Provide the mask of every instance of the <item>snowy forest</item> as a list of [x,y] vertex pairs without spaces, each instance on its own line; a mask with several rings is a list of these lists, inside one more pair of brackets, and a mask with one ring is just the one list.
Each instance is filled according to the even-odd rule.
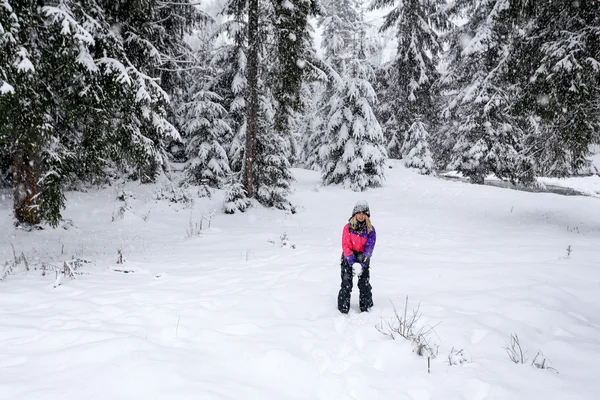
[[[586,171],[591,146],[600,142],[600,2],[596,0],[533,1],[529,0],[119,0],[0,0],[0,187],[12,189],[15,221],[22,225],[59,224],[65,204],[65,191],[82,184],[104,184],[118,178],[150,183],[176,166],[183,172],[176,185],[198,185],[207,196],[215,187],[227,191],[223,208],[226,213],[244,212],[252,200],[269,207],[295,211],[288,197],[294,167],[319,171],[324,185],[336,184],[358,192],[383,185],[387,158],[403,159],[406,166],[428,175],[453,170],[478,185],[489,175],[530,186],[537,177],[567,177]],[[373,13],[384,16],[374,22]]]

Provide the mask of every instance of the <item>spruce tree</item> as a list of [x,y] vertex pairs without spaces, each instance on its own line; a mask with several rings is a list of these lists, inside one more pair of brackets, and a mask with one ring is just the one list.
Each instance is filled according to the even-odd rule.
[[259,124],[258,129],[260,133],[257,138],[256,149],[255,171],[256,198],[262,205],[295,212],[295,208],[287,198],[293,178],[290,171],[289,154],[289,144],[277,129],[274,102],[268,93],[259,97],[260,103],[259,116],[257,120]]
[[471,18],[467,23],[454,33],[447,74],[443,81],[447,83],[445,89],[453,94],[449,98],[448,107],[443,113],[456,124],[453,128],[454,143],[448,167],[461,172],[474,183],[482,184],[486,176],[492,173],[501,178],[507,178],[513,181],[518,179],[520,172],[518,168],[522,146],[522,135],[517,121],[511,113],[511,104],[515,96],[514,88],[506,79],[509,60],[513,46],[513,39],[510,32],[506,30],[506,13],[508,9],[508,0],[496,0],[479,3],[472,3]]
[[168,96],[155,80],[130,62],[122,38],[113,28],[113,21],[107,15],[103,3],[92,0],[83,3],[70,0],[47,6],[32,0],[10,3],[4,1],[0,11],[0,23],[4,32],[0,45],[0,62],[2,74],[0,101],[0,146],[5,160],[8,156],[12,161],[15,216],[18,222],[33,224],[45,221],[55,226],[60,220],[64,205],[63,184],[76,179],[92,179],[105,173],[108,163],[144,166],[152,161],[161,162],[161,141],[168,135],[177,136],[177,130],[165,119]]
[[582,0],[567,2],[546,2],[526,3],[521,1],[511,5],[511,16],[521,28],[510,65],[521,79],[519,95],[514,111],[526,133],[524,155],[528,161],[527,166],[535,171],[535,175],[566,176],[571,175],[587,165],[591,144],[600,143],[600,112],[597,101],[600,95],[600,6],[596,0]]
[[[178,120],[176,110],[181,109],[188,86],[190,73],[194,70],[195,62],[192,52],[185,39],[210,18],[195,6],[193,0],[166,1],[144,0],[131,1],[127,0],[98,0],[105,14],[107,22],[113,27],[122,43],[128,61],[138,71],[158,81],[158,90],[164,94],[164,99],[152,106],[157,112],[148,113],[149,110],[135,109],[141,111],[131,117],[127,115],[120,116],[125,120],[118,126],[125,137],[128,131],[144,130],[156,149],[150,157],[147,152],[138,154],[133,160],[127,160],[133,163],[138,170],[140,179],[144,182],[153,181],[160,165],[164,163],[164,147],[166,142],[164,133],[171,132],[167,140],[178,137]],[[163,129],[156,130],[157,125],[152,122],[157,119],[164,119],[160,124]]]
[[[291,120],[301,105],[299,91],[307,72],[308,60],[312,58],[310,44],[310,34],[308,19],[316,10],[316,2],[300,0],[283,1],[277,0],[252,0],[244,1],[234,0],[229,2],[226,8],[228,15],[247,18],[244,42],[239,48],[243,51],[244,103],[245,116],[236,137],[245,136],[243,167],[243,180],[248,196],[268,206],[290,208],[287,202],[278,196],[264,195],[271,191],[281,194],[287,192],[292,175],[289,170],[290,146],[292,139],[290,129]],[[271,109],[275,110],[272,122],[268,117]],[[286,158],[285,163],[274,159],[281,156]],[[269,185],[274,185],[269,189],[265,189]]]
[[316,170],[320,169],[319,156],[319,150],[323,142],[323,134],[324,130],[321,110],[325,108],[324,99],[324,84],[320,82],[312,82],[304,85],[302,90],[303,108],[303,112],[299,114],[298,130],[297,133],[298,140],[301,144],[301,148],[299,158],[299,165],[310,170]]
[[209,89],[197,83],[192,89],[194,93],[189,103],[183,104],[185,121],[182,125],[186,145],[185,150],[188,161],[185,169],[191,182],[197,184],[203,184],[213,187],[221,187],[225,177],[230,174],[229,164],[227,154],[222,145],[223,138],[230,134],[231,129],[224,119],[226,111],[220,103],[221,98]]
[[339,75],[332,74],[329,102],[326,108],[328,113],[325,120],[326,132],[325,143],[320,150],[322,177],[324,184],[342,184],[346,187],[356,191],[362,191],[368,188],[381,186],[384,179],[384,165],[387,159],[387,154],[383,145],[383,134],[372,108],[376,101],[376,95],[370,82],[374,79],[374,71],[367,59],[369,48],[366,37],[366,29],[361,13],[357,12],[352,17],[356,20],[346,22],[354,25],[356,35],[353,41],[346,44],[346,48],[338,52],[342,69]]
[[225,191],[223,207],[223,212],[227,214],[233,214],[237,212],[244,212],[248,208],[249,204],[243,184],[236,178],[232,176],[231,180],[227,183]]
[[227,153],[230,165],[231,174],[227,179],[223,209],[227,213],[244,212],[250,204],[245,187],[244,173],[245,169],[246,122],[247,102],[247,22],[246,18],[247,12],[246,1],[228,1],[222,13],[229,17],[215,34],[224,34],[232,40],[223,43],[215,49],[212,59],[215,66],[215,92],[221,96],[223,105],[227,112],[225,120],[231,128],[231,133],[224,138],[224,147]]
[[420,129],[433,130],[437,129],[437,96],[435,83],[439,77],[437,69],[442,48],[438,32],[446,30],[450,24],[443,10],[446,5],[445,0],[406,0],[398,3],[394,0],[376,0],[371,4],[371,9],[394,7],[386,16],[381,31],[393,28],[396,30],[397,50],[395,58],[379,76],[387,81],[382,86],[394,95],[384,95],[382,100],[388,103],[381,107],[387,133],[387,147],[393,157],[406,157],[411,150],[405,143],[417,143],[408,136],[414,122],[421,121]]
[[405,152],[404,162],[407,167],[417,169],[420,173],[425,175],[432,174],[434,170],[434,166],[433,161],[429,147],[428,134],[424,124],[420,121],[416,121],[412,125],[409,130],[407,135],[408,139],[404,144],[403,154]]
[[377,94],[378,102],[374,110],[377,118],[380,122],[383,131],[386,148],[389,157],[396,159],[402,158],[402,147],[404,143],[404,132],[400,131],[400,126],[397,120],[399,113],[400,107],[397,96],[396,89],[398,80],[395,76],[398,71],[393,67],[393,63],[388,63],[378,67],[375,72],[375,81],[374,88]]
[[188,89],[182,93],[182,104],[177,113],[185,146],[185,153],[187,162],[185,168],[188,180],[195,184],[207,185],[211,187],[221,187],[231,172],[226,150],[224,145],[232,137],[232,130],[227,121],[227,111],[224,106],[226,100],[216,93],[218,89],[217,67],[212,61],[214,36],[210,25],[206,24],[204,29],[197,32],[197,43],[194,53],[198,64],[189,75]]
[[316,58],[312,43],[312,29],[308,21],[310,17],[316,16],[319,11],[317,0],[271,0],[273,3],[272,16],[277,55],[274,69],[275,75],[267,83],[277,102],[277,109],[275,124],[276,129],[284,136],[289,134],[289,124],[294,112],[300,110],[302,104],[300,97],[301,87],[311,66],[306,61]]
[[226,149],[230,163],[231,170],[238,175],[244,170],[244,157],[246,130],[246,110],[247,104],[246,100],[247,84],[247,47],[246,42],[247,34],[245,1],[230,1],[223,12],[230,17],[215,34],[224,34],[232,40],[214,49],[213,62],[215,64],[216,76],[215,92],[223,98],[223,105],[227,111],[226,120],[232,131],[230,137],[226,137]]
[[587,163],[590,145],[599,141],[598,110],[594,105],[598,95],[600,74],[598,40],[599,20],[598,5],[592,1],[558,2],[537,2],[498,0],[482,2],[459,0],[450,11],[457,16],[464,16],[464,11],[470,20],[454,33],[448,72],[444,78],[446,92],[450,96],[445,114],[454,124],[442,131],[437,140],[445,155],[451,145],[452,166],[459,168],[474,181],[481,182],[486,173],[493,173],[500,177],[531,183],[540,175],[566,176],[575,173]]
[[359,18],[358,13],[359,4],[357,0],[323,0],[322,13],[319,19],[319,25],[323,30],[321,46],[324,54],[324,61],[335,71],[342,71],[344,67],[344,60],[348,59],[352,54],[352,48],[355,40],[356,30],[356,22]]

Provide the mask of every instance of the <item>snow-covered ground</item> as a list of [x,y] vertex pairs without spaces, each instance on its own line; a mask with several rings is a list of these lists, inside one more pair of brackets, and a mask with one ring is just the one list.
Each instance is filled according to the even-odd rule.
[[591,149],[593,153],[590,158],[591,163],[590,168],[586,168],[583,174],[595,174],[591,176],[581,177],[572,177],[560,179],[558,178],[538,178],[538,182],[547,185],[559,186],[561,187],[570,188],[590,196],[599,197],[600,199],[600,145],[593,145]]
[[[0,285],[0,398],[53,400],[132,399],[412,399],[416,400],[451,399],[600,399],[598,372],[600,365],[600,204],[598,198],[522,192],[420,176],[393,161],[385,187],[359,194],[336,187],[320,187],[318,173],[294,169],[297,180],[291,200],[299,207],[296,215],[257,207],[233,217],[220,214],[221,195],[196,200],[192,207],[151,199],[156,187],[128,184],[130,207],[120,219],[116,188],[67,194],[68,206],[64,216],[73,223],[57,229],[25,233],[11,226],[11,199],[6,195],[0,202],[0,262],[13,260],[13,251],[26,256],[31,270],[25,273],[23,263]],[[356,200],[368,199],[378,239],[371,267],[375,307],[368,313],[358,313],[356,290],[349,316],[336,311],[341,231]],[[411,344],[403,340],[393,340],[379,332],[374,326],[393,317],[392,303],[401,311],[408,295],[409,311],[419,304],[422,315],[418,326],[436,326],[430,340],[440,348],[428,374],[426,359],[413,353]],[[65,279],[55,288],[55,274],[32,269],[44,262],[57,266],[74,256],[93,261],[82,266],[76,280]],[[514,364],[507,355],[511,334],[517,334],[525,354],[525,364]],[[552,369],[539,369],[530,364],[540,350]],[[449,366],[451,349],[464,351],[466,362]],[[202,214],[206,216],[200,234],[188,234],[198,230]],[[125,263],[116,264],[121,249]]]

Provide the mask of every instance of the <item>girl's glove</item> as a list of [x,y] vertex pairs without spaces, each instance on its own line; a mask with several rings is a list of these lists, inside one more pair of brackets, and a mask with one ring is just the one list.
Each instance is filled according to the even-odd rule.
[[350,254],[346,259],[347,263],[351,266],[357,261],[354,254]]

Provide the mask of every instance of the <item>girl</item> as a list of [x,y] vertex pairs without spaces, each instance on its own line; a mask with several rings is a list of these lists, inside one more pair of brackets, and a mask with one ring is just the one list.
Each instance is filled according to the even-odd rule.
[[349,223],[344,226],[342,237],[342,246],[343,252],[341,260],[341,288],[338,295],[338,310],[343,313],[348,313],[350,306],[351,293],[353,285],[353,271],[352,266],[357,262],[362,268],[362,272],[359,276],[358,283],[359,293],[359,306],[361,311],[367,311],[373,306],[372,293],[372,288],[369,281],[370,277],[370,261],[374,248],[376,240],[376,235],[375,230],[371,223],[369,206],[366,201],[359,201],[354,207]]

